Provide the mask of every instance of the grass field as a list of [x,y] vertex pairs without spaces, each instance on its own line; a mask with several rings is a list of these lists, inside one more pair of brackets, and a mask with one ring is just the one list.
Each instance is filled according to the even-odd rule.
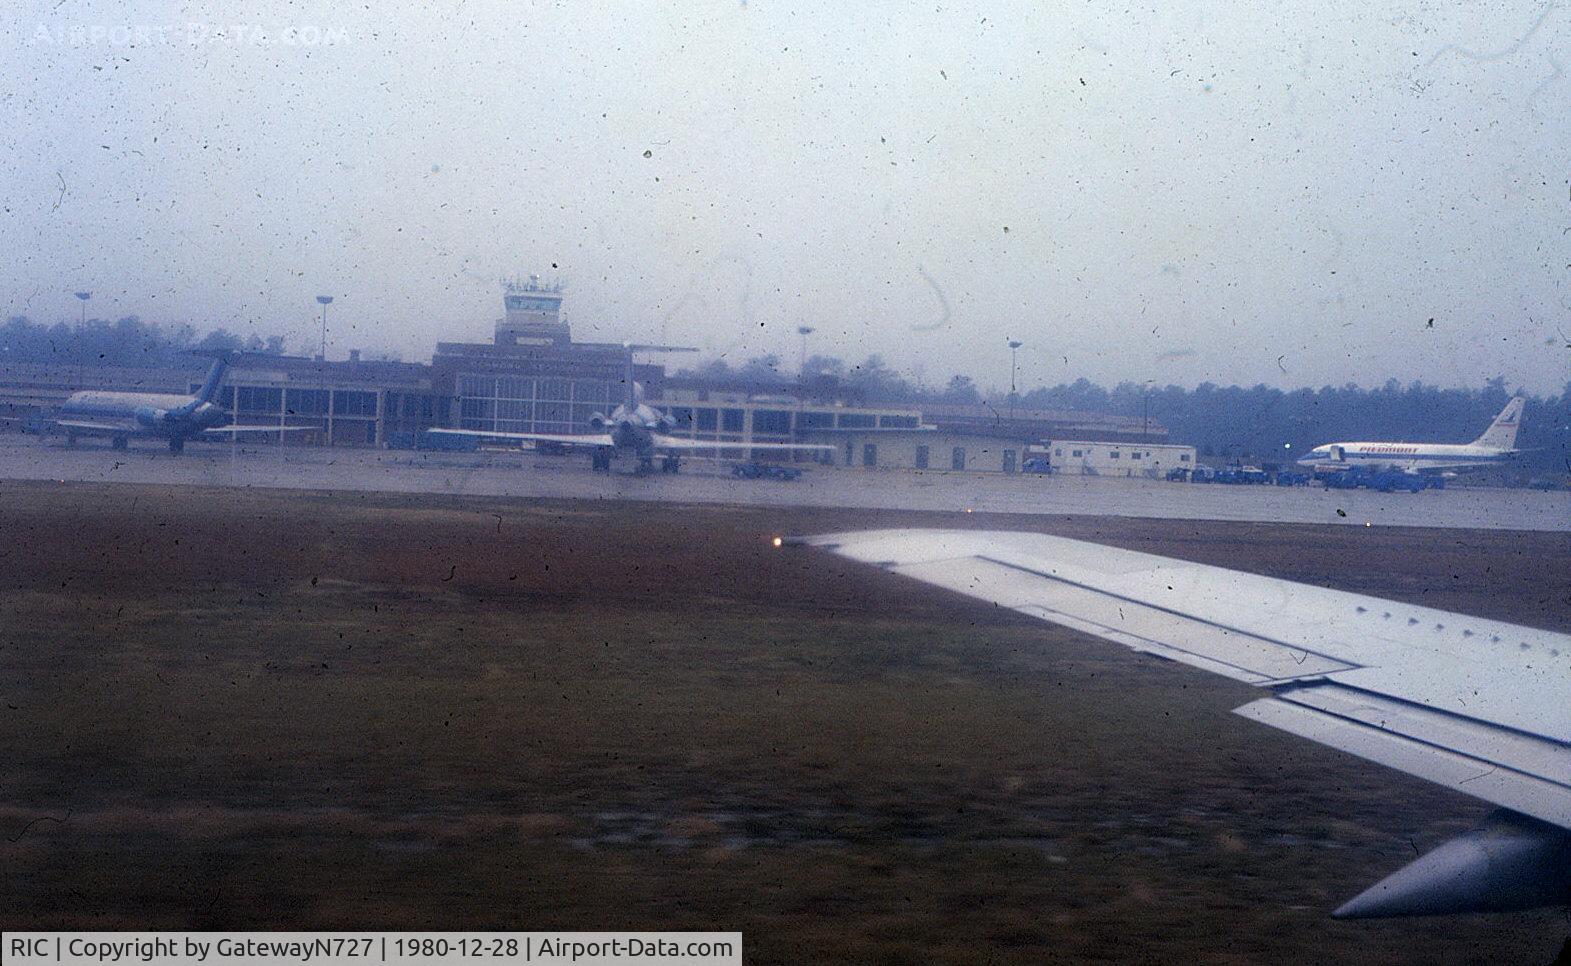
[[1571,630],[1571,535],[1154,521],[726,508],[83,485],[0,484],[0,905],[7,928],[426,928],[741,929],[754,962],[1068,960],[1548,962],[1570,929],[1563,912],[1350,924],[1326,918],[1337,902],[1484,815],[1483,804],[1231,716],[1252,690],[808,550],[772,550],[768,535],[894,525],[975,526],[1041,530],[1558,629]]

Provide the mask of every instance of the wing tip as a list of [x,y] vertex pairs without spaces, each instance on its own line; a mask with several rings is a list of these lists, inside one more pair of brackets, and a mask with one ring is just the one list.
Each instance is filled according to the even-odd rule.
[[1333,911],[1336,920],[1516,911],[1571,903],[1571,831],[1506,809],[1498,809],[1476,828],[1448,841],[1385,877]]
[[833,536],[816,536],[796,534],[782,534],[772,537],[771,541],[774,547],[779,548],[790,547],[794,548],[805,547],[814,547],[834,551],[840,546]]

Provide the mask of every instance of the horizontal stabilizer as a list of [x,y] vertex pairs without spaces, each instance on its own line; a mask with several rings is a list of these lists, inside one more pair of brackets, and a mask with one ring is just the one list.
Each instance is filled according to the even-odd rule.
[[1337,909],[1332,915],[1343,919],[1515,911],[1571,902],[1571,831],[1503,809],[1492,813],[1482,826],[1447,842],[1395,872]]

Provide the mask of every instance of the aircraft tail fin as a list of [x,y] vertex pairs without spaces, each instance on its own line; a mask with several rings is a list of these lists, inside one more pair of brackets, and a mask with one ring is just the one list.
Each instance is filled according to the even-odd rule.
[[634,411],[638,407],[637,388],[634,377],[634,346],[626,343],[625,373],[624,378],[625,400],[624,404],[628,412]]
[[697,352],[697,348],[650,344],[640,344],[628,342],[623,344],[626,353],[625,388],[625,404],[629,411],[633,410],[641,403],[640,388],[634,380],[634,351],[655,352]]
[[1480,437],[1472,445],[1510,450],[1515,447],[1525,400],[1521,397],[1513,397]]
[[196,393],[192,402],[181,407],[184,412],[191,412],[204,404],[212,401],[223,378],[227,371],[230,361],[230,355],[226,353],[216,353],[211,367],[202,385]]

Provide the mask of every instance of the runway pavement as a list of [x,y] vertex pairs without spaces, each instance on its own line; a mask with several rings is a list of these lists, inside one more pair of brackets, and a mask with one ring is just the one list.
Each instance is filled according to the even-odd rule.
[[852,470],[813,466],[798,481],[737,480],[717,464],[688,463],[678,476],[591,473],[583,457],[544,457],[529,453],[446,453],[193,444],[179,457],[145,443],[122,452],[96,441],[69,446],[59,439],[0,434],[0,478],[470,495],[628,500],[702,504],[765,505],[1118,516],[1152,518],[1553,531],[1571,531],[1571,493],[1463,487],[1414,494],[1254,486],[1197,485],[1133,479]]

